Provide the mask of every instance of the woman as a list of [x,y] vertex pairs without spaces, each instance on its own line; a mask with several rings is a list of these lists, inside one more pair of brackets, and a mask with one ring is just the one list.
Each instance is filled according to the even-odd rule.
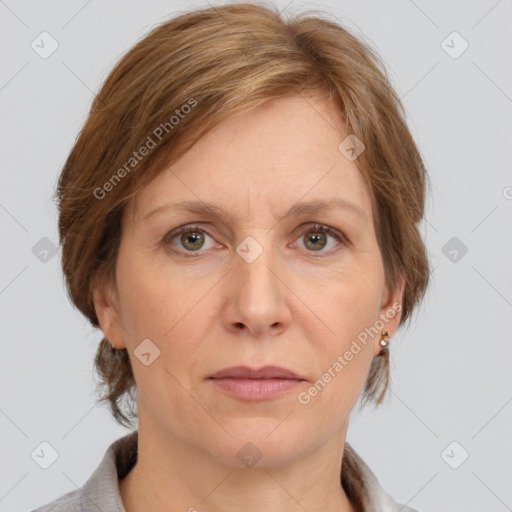
[[94,361],[114,418],[125,427],[137,416],[138,429],[113,443],[86,485],[37,510],[155,511],[160,510],[401,511],[414,510],[395,502],[380,485],[375,475],[345,440],[350,412],[361,395],[364,403],[382,403],[389,382],[389,341],[420,301],[428,285],[429,266],[418,226],[423,214],[427,174],[404,118],[403,110],[380,61],[373,51],[335,22],[306,12],[286,22],[275,9],[243,3],[187,12],[158,26],[123,57],[105,81],[61,174],[57,191],[64,272],[71,300],[104,335]]

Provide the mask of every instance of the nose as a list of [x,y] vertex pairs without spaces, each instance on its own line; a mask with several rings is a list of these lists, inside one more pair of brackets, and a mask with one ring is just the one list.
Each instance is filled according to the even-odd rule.
[[271,249],[266,248],[254,261],[249,262],[235,253],[232,270],[227,277],[227,298],[223,314],[223,320],[228,330],[240,334],[240,331],[246,331],[255,337],[268,336],[275,336],[283,332],[288,328],[291,318],[288,301],[291,292],[286,285],[286,277],[283,269],[277,267],[277,259],[271,253]]

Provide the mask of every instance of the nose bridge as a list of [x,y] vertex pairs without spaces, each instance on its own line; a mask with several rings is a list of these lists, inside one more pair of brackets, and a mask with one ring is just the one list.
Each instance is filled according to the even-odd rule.
[[262,294],[266,295],[267,300],[272,298],[278,292],[275,281],[276,278],[270,270],[275,264],[276,256],[273,252],[272,233],[267,231],[267,233],[247,236],[238,246],[236,250],[238,256],[235,267],[236,277],[240,282],[242,289],[252,295],[257,295]]
[[274,273],[279,274],[278,263],[279,257],[273,252],[272,231],[262,230],[258,234],[248,236],[237,246],[233,271],[231,277],[233,285],[231,289],[233,295],[229,298],[233,303],[235,314],[230,320],[237,324],[243,324],[250,330],[254,332],[264,330],[279,323],[284,323],[287,319],[283,285]]

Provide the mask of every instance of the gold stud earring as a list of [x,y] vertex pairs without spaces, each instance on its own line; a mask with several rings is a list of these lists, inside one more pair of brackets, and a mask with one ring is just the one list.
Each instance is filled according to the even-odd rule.
[[384,354],[387,349],[388,346],[390,341],[390,337],[388,332],[386,331],[382,331],[381,336],[380,342],[379,343],[382,348],[379,354],[380,355]]

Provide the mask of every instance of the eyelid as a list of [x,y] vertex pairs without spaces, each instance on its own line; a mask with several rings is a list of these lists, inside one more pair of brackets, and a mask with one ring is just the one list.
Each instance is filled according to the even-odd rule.
[[[329,225],[318,223],[307,223],[297,228],[299,232],[299,238],[309,233],[324,233],[336,239],[342,247],[350,245],[350,241],[344,233]],[[337,247],[326,251],[307,251],[308,255],[315,257],[319,257],[328,256],[338,252],[341,247]]]
[[[213,239],[215,240],[214,236],[210,232],[207,228],[198,224],[188,224],[179,227],[169,232],[163,237],[162,242],[165,247],[171,246],[171,241],[175,238],[181,234],[185,232],[189,232],[200,231],[205,233]],[[205,252],[200,250],[196,251],[186,251],[179,249],[173,248],[172,251],[181,254],[194,255],[194,253],[198,253]]]

